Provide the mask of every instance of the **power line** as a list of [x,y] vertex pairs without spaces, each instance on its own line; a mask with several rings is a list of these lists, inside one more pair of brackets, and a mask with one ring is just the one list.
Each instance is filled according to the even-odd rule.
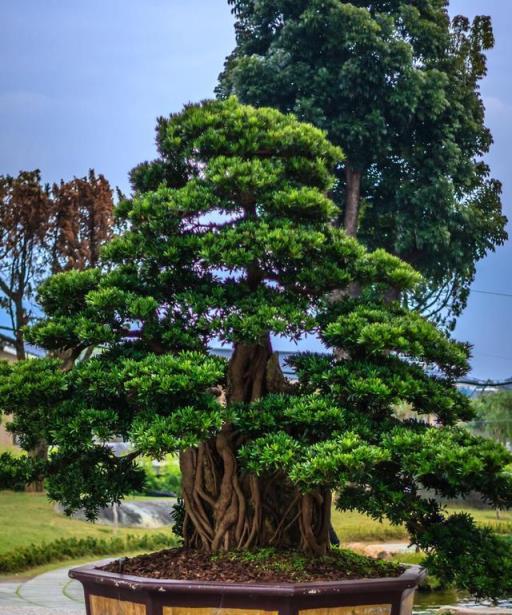
[[505,297],[512,298],[512,293],[496,292],[492,291],[488,291],[478,290],[472,289],[471,292],[479,294],[489,295]]
[[478,382],[470,379],[464,380],[460,380],[456,381],[456,384],[460,384],[465,385],[474,386],[478,388],[496,387],[500,387],[512,385],[512,380],[504,381],[498,382],[500,381],[486,381]]
[[500,360],[508,361],[512,361],[512,357],[507,357],[500,355],[491,354],[478,351],[480,352],[476,352],[474,356],[480,356],[492,358]]

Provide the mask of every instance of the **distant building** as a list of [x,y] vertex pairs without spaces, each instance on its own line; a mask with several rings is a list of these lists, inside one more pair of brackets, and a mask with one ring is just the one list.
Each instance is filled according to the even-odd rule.
[[16,361],[16,351],[12,340],[0,334],[0,360],[12,362]]

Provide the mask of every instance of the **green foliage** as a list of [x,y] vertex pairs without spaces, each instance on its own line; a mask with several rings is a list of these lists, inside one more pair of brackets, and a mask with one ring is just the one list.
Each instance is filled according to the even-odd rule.
[[17,409],[11,422],[7,424],[7,429],[14,432],[19,436],[20,443],[25,450],[29,450],[35,446],[39,439],[39,434],[49,427],[46,423],[47,416],[62,400],[66,393],[66,383],[64,374],[59,370],[60,361],[52,359],[42,359],[40,360],[29,360],[3,365],[0,381],[0,412],[10,415],[12,409]]
[[173,528],[173,533],[182,541],[184,534],[183,532],[186,513],[184,501],[182,498],[178,498],[176,503],[173,508],[172,512]]
[[[512,575],[512,560],[511,556],[512,542],[510,536],[498,536],[487,528],[477,528],[469,515],[461,514],[451,516],[443,525],[435,525],[428,529],[417,544],[431,551],[425,560],[425,565],[447,584],[453,583],[458,587],[469,592],[478,598],[491,597],[505,597],[509,588],[504,586]],[[432,552],[432,544],[442,545]]]
[[491,438],[505,445],[512,441],[512,391],[501,391],[496,393],[486,393],[482,395],[474,401],[473,405],[475,413],[475,417],[473,421],[469,426],[472,431],[485,437]]
[[512,476],[505,469],[512,459],[512,454],[505,449],[471,436],[463,428],[426,429],[419,432],[400,427],[384,436],[384,445],[392,452],[395,459],[399,459],[404,473],[414,477],[426,487],[443,493],[445,497],[452,498],[469,494],[471,489],[477,490],[490,505],[510,507],[512,500]]
[[[323,339],[328,345],[344,349],[342,357],[307,354],[294,359],[300,383],[298,395],[321,394],[343,410],[344,429],[338,432],[334,429],[329,439],[301,449],[289,466],[297,481],[305,481],[312,485],[328,484],[338,492],[337,504],[341,510],[359,510],[378,520],[385,517],[395,525],[405,524],[412,541],[428,553],[427,564],[431,573],[476,595],[496,597],[507,594],[512,586],[510,547],[487,528],[477,528],[467,515],[449,515],[437,501],[423,496],[421,491],[428,490],[443,498],[463,498],[476,490],[489,506],[509,509],[512,505],[512,475],[506,470],[512,456],[506,449],[489,440],[474,436],[456,424],[473,416],[469,400],[455,390],[453,380],[467,369],[467,351],[464,346],[447,340],[433,325],[393,303],[365,299],[364,292],[361,297],[327,307],[320,317]],[[417,417],[402,420],[393,412],[397,403],[407,403]],[[295,437],[285,444],[289,452],[302,439]],[[429,422],[422,420],[422,415],[430,415]],[[299,473],[301,454],[304,469]],[[487,577],[486,569],[494,572]]]
[[20,490],[24,489],[26,485],[30,483],[33,475],[33,468],[29,459],[25,456],[16,456],[8,452],[0,453],[0,490],[8,488],[15,490]]
[[[144,473],[131,456],[118,459],[104,443],[111,441],[120,435],[131,441],[140,453],[157,458],[203,440],[221,427],[223,412],[215,396],[207,390],[221,382],[224,376],[224,363],[222,359],[197,353],[184,352],[176,356],[149,355],[139,361],[129,358],[113,362],[110,353],[106,352],[80,363],[71,371],[62,371],[58,360],[41,359],[15,363],[9,369],[9,376],[0,382],[1,407],[6,414],[16,407],[16,412],[9,428],[19,435],[21,444],[28,450],[39,439],[43,438],[52,448],[45,468],[26,458],[5,460],[2,466],[2,487],[6,488],[19,483],[21,476],[33,477],[42,472],[47,475],[47,489],[50,497],[62,503],[68,512],[83,508],[91,519],[99,508],[119,499],[125,494],[142,487]],[[70,481],[68,476],[75,476],[76,480]]]
[[[505,221],[501,208],[501,186],[482,159],[491,146],[492,137],[485,125],[485,111],[479,83],[486,74],[486,52],[495,45],[489,17],[477,16],[472,23],[461,15],[450,21],[446,2],[435,0],[372,0],[228,0],[235,17],[236,47],[228,57],[216,92],[221,98],[235,93],[244,103],[281,109],[326,130],[332,142],[342,147],[346,155],[345,167],[362,172],[359,237],[370,249],[383,248],[413,264],[426,277],[426,284],[411,295],[412,302],[427,313],[439,314],[440,307],[450,305],[455,318],[462,312],[475,271],[475,263],[506,240]],[[345,202],[346,184],[342,165],[338,167],[334,196],[337,203]]]
[[145,475],[144,487],[142,493],[146,494],[152,492],[170,492],[179,496],[181,493],[181,474],[177,457],[173,455],[166,455],[164,459],[155,467],[153,460],[146,458],[139,459],[138,462],[143,468]]
[[[97,269],[90,269],[83,271],[72,270],[68,272],[54,275],[41,284],[38,289],[38,298],[42,308],[48,313],[63,316],[72,316],[79,310],[85,308],[87,294],[97,288],[100,280],[100,271]],[[69,300],[65,302],[61,301],[63,296],[67,296]]]
[[416,313],[405,310],[398,305],[372,305],[366,302],[362,305],[358,302],[347,303],[340,309],[341,313],[336,320],[327,324],[323,332],[324,339],[331,346],[343,346],[356,358],[360,356],[379,356],[383,357],[391,351],[412,359],[436,366],[454,376],[460,376],[469,370],[467,347],[449,340],[433,325]]
[[168,547],[175,546],[176,541],[172,534],[161,533],[141,536],[128,535],[124,538],[120,537],[114,537],[106,540],[90,537],[79,539],[75,538],[59,539],[50,543],[34,544],[24,547],[19,547],[10,552],[0,554],[0,574],[9,574],[18,573],[39,566],[56,562],[62,562],[82,557],[111,555],[134,552],[140,550],[153,550]]

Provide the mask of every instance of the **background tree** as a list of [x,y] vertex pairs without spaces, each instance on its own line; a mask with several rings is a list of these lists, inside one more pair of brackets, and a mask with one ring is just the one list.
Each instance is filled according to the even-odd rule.
[[34,300],[37,287],[46,276],[70,268],[83,269],[97,265],[100,245],[112,236],[113,212],[113,195],[107,180],[101,175],[97,176],[92,169],[86,178],[78,178],[49,187],[41,184],[40,171],[22,172],[16,177],[0,176],[0,305],[8,314],[11,325],[10,329],[15,339],[17,359],[25,359],[24,327],[29,323],[37,311]]
[[28,303],[33,296],[36,286],[46,268],[46,264],[43,254],[45,241],[50,224],[50,199],[48,190],[41,185],[39,171],[20,173],[16,178],[9,176],[0,176],[0,305],[8,314],[14,336],[17,359],[26,359],[23,329],[28,323],[31,313]]
[[98,266],[100,247],[113,236],[113,193],[109,183],[103,175],[96,176],[95,170],[90,170],[87,177],[74,179],[67,182],[62,181],[52,186],[53,212],[51,235],[48,243],[51,254],[51,272],[56,273],[70,269],[80,270]]
[[[26,449],[41,432],[54,448],[45,467],[3,456],[3,478],[46,475],[50,497],[63,503],[68,512],[82,507],[93,518],[98,509],[140,485],[141,475],[134,461],[139,454],[159,458],[170,452],[180,452],[184,504],[182,532],[186,546],[211,552],[268,545],[319,554],[328,551],[332,492],[340,509],[357,509],[407,526],[414,541],[429,553],[431,566],[475,594],[495,596],[511,590],[510,546],[463,515],[449,516],[438,504],[419,495],[424,487],[449,497],[477,490],[496,506],[511,506],[511,478],[503,469],[512,456],[498,444],[472,436],[453,425],[472,416],[469,402],[452,384],[467,368],[467,348],[449,340],[424,318],[389,300],[389,288],[411,289],[420,278],[408,265],[382,251],[370,253],[332,223],[340,212],[326,195],[334,180],[330,172],[342,155],[318,129],[271,109],[256,110],[232,99],[189,106],[181,113],[158,122],[159,160],[141,166],[132,174],[138,188],[134,201],[124,203],[118,214],[130,220],[130,229],[104,247],[102,268],[60,273],[43,284],[39,295],[47,318],[31,329],[31,339],[49,349],[68,348],[77,356],[86,348],[101,345],[104,352],[79,361],[66,372],[55,358],[2,366],[0,409],[17,409],[12,427]],[[282,378],[269,336],[277,333],[293,340],[318,331],[327,345],[345,349],[344,356],[305,356],[295,361],[301,383],[293,387]],[[437,415],[436,429],[419,420],[399,421],[393,414],[399,400],[411,404],[418,414]],[[215,337],[234,346],[229,363],[207,354],[207,345]],[[116,435],[133,443],[133,451],[117,459],[107,444]],[[361,290],[356,299],[346,292],[342,301],[329,302],[330,291],[348,288],[356,282]]]
[[485,52],[495,44],[489,17],[477,17],[472,23],[460,16],[450,21],[447,11],[448,0],[295,0],[228,0],[235,16],[237,46],[227,60],[217,91],[220,97],[235,93],[241,101],[258,106],[270,106],[289,112],[326,130],[332,142],[342,147],[348,158],[338,166],[334,200],[344,207],[340,221],[350,235],[356,235],[370,249],[381,247],[407,261],[424,274],[425,282],[409,299],[429,316],[446,315],[447,306],[455,318],[465,306],[469,287],[475,275],[475,263],[507,238],[501,207],[501,187],[482,160],[493,140],[484,123],[484,108],[478,85],[487,72]]
[[505,390],[494,393],[487,393],[483,394],[474,401],[475,419],[471,424],[471,429],[482,435],[493,439],[510,448],[512,441],[512,391]]

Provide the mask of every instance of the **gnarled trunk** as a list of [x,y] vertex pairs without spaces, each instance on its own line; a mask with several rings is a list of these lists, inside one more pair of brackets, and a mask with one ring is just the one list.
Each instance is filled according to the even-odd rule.
[[304,494],[299,493],[281,473],[261,478],[241,472],[236,459],[236,447],[234,443],[234,435],[227,427],[215,438],[197,448],[185,450],[181,455],[182,488],[185,510],[183,537],[186,546],[210,552],[270,546],[285,548],[299,548],[308,553],[323,554],[328,551],[331,501],[331,493],[327,490]]
[[[237,450],[244,443],[231,425],[226,424],[216,437],[196,448],[185,450],[180,457],[182,476],[182,491],[185,509],[183,536],[186,546],[210,552],[235,549],[248,549],[260,546],[297,547],[311,553],[322,554],[329,549],[329,536],[331,497],[328,491],[301,495],[281,472],[261,478],[243,472],[237,461]],[[228,378],[227,403],[253,401],[269,393],[281,391],[289,386],[280,369],[268,337],[259,344],[236,346],[230,363]]]

